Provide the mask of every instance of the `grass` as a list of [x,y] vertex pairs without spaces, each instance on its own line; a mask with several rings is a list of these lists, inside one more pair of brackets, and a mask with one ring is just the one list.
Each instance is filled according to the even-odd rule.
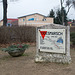
[[21,56],[30,56],[26,53]]
[[1,58],[0,57],[1,60],[5,60],[10,58],[12,56],[5,56]]

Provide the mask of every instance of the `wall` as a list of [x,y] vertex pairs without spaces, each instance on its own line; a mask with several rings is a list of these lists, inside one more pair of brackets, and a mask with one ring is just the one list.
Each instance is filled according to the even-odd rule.
[[[25,25],[32,26],[36,26],[36,27],[49,24],[53,24],[53,18],[49,18],[48,16],[48,18],[38,14],[33,14],[35,15],[32,15],[24,17],[18,19],[18,25],[20,26]],[[35,18],[34,19],[33,21],[29,21],[27,20],[31,18]],[[43,21],[44,17],[46,19],[47,20]],[[22,20],[25,19],[25,21]]]
[[3,21],[0,21],[0,27],[3,26]]
[[[7,27],[9,23],[11,25],[9,26],[14,25],[18,25],[18,19],[7,19]],[[0,21],[0,26],[3,26],[3,21],[4,20]]]

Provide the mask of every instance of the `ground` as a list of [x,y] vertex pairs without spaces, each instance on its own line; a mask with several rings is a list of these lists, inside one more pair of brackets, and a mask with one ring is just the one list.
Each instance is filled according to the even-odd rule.
[[19,57],[11,57],[9,54],[2,51],[0,51],[0,75],[75,75],[75,49],[71,49],[71,56],[72,60],[71,64],[65,64],[51,63],[35,63],[34,58],[35,60],[36,49],[35,45],[31,45],[29,48],[29,49],[26,50],[23,56]]

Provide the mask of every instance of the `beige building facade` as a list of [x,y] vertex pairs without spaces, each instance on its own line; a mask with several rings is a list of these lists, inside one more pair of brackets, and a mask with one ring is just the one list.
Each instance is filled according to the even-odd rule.
[[3,26],[3,21],[1,19],[0,23],[0,27]]
[[36,26],[36,27],[44,25],[53,24],[53,18],[47,17],[43,15],[36,13],[28,15],[25,16],[19,17],[18,18],[18,25],[21,26]]

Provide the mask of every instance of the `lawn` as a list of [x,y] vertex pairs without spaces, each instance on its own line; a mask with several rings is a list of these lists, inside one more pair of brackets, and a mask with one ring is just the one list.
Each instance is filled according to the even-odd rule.
[[51,63],[35,63],[34,59],[35,59],[36,50],[36,46],[34,45],[30,45],[29,49],[25,51],[26,52],[22,55],[24,56],[13,58],[15,57],[12,57],[7,53],[0,51],[0,75],[75,75],[75,49],[73,49],[75,48],[71,49],[71,56],[72,60],[71,64],[65,64]]

